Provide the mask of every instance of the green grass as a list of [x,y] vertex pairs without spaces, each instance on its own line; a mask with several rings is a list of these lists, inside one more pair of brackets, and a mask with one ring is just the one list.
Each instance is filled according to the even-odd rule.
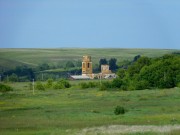
[[[35,95],[33,95],[31,90],[29,90],[28,83],[12,83],[8,85],[14,86],[15,90],[11,92],[3,94],[0,94],[0,134],[9,134],[13,135],[26,134],[26,135],[31,134],[73,134],[79,131],[83,128],[117,124],[130,125],[155,125],[180,124],[180,110],[179,106],[180,100],[180,88],[166,89],[162,90],[158,90],[126,91],[99,91],[96,89],[88,89],[82,90],[74,87],[69,89],[61,90],[51,90],[41,91],[35,90]],[[117,105],[125,107],[127,111],[124,115],[115,115],[114,110]],[[73,86],[78,82],[72,81]],[[180,131],[173,131],[176,132]]]
[[171,53],[178,50],[157,49],[122,49],[118,48],[112,49],[86,49],[80,48],[75,49],[71,48],[71,49],[64,48],[60,49],[0,49],[0,69],[6,69],[13,68],[19,65],[27,65],[31,67],[35,67],[39,64],[45,63],[57,65],[59,63],[63,64],[67,62],[68,60],[72,61],[76,61],[80,60],[81,62],[83,54],[84,55],[90,55],[92,56],[92,60],[94,64],[98,62],[100,58],[105,58],[109,59],[111,58],[115,58],[119,61],[117,62],[121,62],[124,60],[131,60],[137,55],[141,55],[151,57],[157,57],[162,56],[162,55]]

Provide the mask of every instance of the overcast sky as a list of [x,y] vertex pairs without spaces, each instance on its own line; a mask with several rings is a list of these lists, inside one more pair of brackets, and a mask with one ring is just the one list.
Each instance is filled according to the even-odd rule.
[[180,0],[0,0],[0,48],[55,48],[68,47],[99,48],[153,48],[176,49],[180,49]]

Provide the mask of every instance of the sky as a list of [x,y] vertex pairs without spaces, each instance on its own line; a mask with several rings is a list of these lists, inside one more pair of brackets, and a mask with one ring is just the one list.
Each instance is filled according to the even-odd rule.
[[0,48],[65,48],[63,47],[72,48],[147,48],[170,49],[180,49],[180,0],[0,0]]

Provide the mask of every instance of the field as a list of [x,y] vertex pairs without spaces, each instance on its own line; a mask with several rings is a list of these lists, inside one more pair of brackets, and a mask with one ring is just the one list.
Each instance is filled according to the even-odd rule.
[[[180,134],[180,94],[180,88],[164,89],[143,90],[139,91],[117,91],[119,90],[100,91],[96,88],[92,89],[80,89],[77,87],[78,81],[73,81],[70,83],[74,86],[68,89],[60,90],[50,90],[41,91],[35,90],[35,94],[33,96],[32,90],[29,90],[29,83],[8,83],[16,89],[10,93],[0,94],[0,131],[1,135],[9,134],[12,135],[25,135],[35,134],[46,135],[53,134],[51,135],[81,134],[113,134],[113,131],[110,133],[110,129],[116,131],[119,128],[127,128],[123,126],[139,126],[141,129],[147,126],[155,126],[155,128],[163,126],[167,126],[173,129],[168,132],[153,132],[153,130],[139,130],[135,127],[137,132],[125,132],[122,134],[147,134],[151,135],[156,134]],[[123,115],[114,115],[114,108],[119,105],[122,106],[126,109],[126,113]],[[169,128],[163,127],[167,130]],[[109,127],[109,131],[105,132],[108,129]],[[116,135],[118,132],[114,132]],[[104,132],[101,132],[102,129]]]
[[75,48],[77,49],[69,48],[63,48],[59,49],[0,49],[0,69],[5,69],[14,68],[17,66],[22,65],[26,65],[30,67],[35,67],[39,65],[37,64],[48,63],[49,65],[53,65],[62,64],[68,61],[68,60],[73,61],[81,61],[83,55],[88,55],[92,56],[93,65],[94,64],[98,63],[99,59],[102,58],[110,59],[111,58],[116,58],[117,62],[121,62],[124,60],[131,60],[137,55],[139,55],[151,57],[157,57],[174,52],[179,51],[177,50],[157,49],[122,49],[118,48],[110,49],[91,49]]

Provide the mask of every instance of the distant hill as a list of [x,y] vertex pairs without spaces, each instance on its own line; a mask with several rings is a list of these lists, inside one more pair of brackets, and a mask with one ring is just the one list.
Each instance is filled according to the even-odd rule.
[[0,49],[0,70],[4,69],[5,70],[12,69],[16,67],[17,66],[23,65],[27,65],[29,67],[35,67],[43,63],[48,63],[49,65],[53,65],[62,64],[68,61],[81,61],[83,55],[90,55],[92,56],[92,60],[94,64],[98,63],[99,59],[101,58],[105,58],[107,59],[112,58],[116,58],[118,62],[120,62],[124,60],[131,60],[135,57],[133,56],[139,55],[151,57],[156,57],[175,52],[178,52],[179,50],[159,49],[122,49],[118,48],[108,49],[95,49],[75,48],[57,48],[59,49],[53,48],[55,49]]

